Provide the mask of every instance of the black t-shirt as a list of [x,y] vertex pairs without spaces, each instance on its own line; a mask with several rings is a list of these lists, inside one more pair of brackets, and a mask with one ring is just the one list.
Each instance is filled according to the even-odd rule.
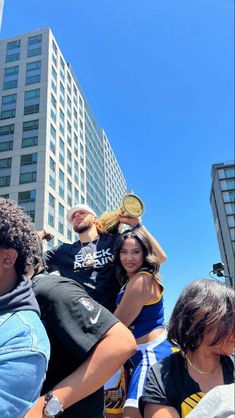
[[93,243],[82,243],[78,241],[70,245],[65,243],[44,253],[44,259],[50,271],[58,270],[61,276],[67,277],[75,280],[83,286],[89,295],[112,312],[116,309],[116,297],[121,287],[115,277],[114,258],[113,251],[114,245],[119,234],[110,235],[108,234],[101,234],[99,239],[92,242],[96,245],[96,249],[91,251],[94,257],[95,266],[89,267],[84,264],[86,253],[86,247]]
[[[32,278],[32,286],[41,309],[42,320],[46,328],[51,345],[51,356],[48,370],[42,393],[45,393],[50,390],[58,383],[76,369],[88,356],[90,352],[100,339],[118,320],[108,311],[88,296],[85,290],[78,283],[73,280],[55,275],[41,274]],[[93,394],[70,407],[60,416],[64,418],[80,416],[84,418],[99,418],[103,416],[104,403],[103,388]]]
[[[185,366],[185,362],[180,352],[178,352],[171,355],[160,362],[152,366],[149,372],[145,387],[144,395],[139,399],[139,408],[143,417],[144,415],[144,408],[147,403],[163,405],[173,407],[178,411],[180,417],[183,418],[193,409],[204,395],[197,382],[194,381],[189,374]],[[221,356],[221,361],[225,384],[229,384],[233,382],[234,365],[230,357],[225,356]]]

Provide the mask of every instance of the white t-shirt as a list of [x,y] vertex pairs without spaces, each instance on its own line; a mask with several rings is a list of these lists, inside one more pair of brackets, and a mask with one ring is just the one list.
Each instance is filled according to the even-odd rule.
[[235,387],[234,383],[231,384],[218,386],[214,388],[205,395],[199,403],[187,416],[187,418],[202,418],[206,417],[211,418],[235,418],[235,412],[234,397]]

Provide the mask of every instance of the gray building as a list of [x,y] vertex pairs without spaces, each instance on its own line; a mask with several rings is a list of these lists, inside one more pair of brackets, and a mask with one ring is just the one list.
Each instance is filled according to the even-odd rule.
[[0,0],[0,32],[1,30],[2,20],[3,12],[4,4],[4,0]]
[[226,282],[234,285],[235,266],[234,262],[235,258],[235,167],[234,162],[229,162],[227,163],[223,163],[213,164],[211,173],[212,179],[212,183],[210,196],[210,200],[215,224],[218,242],[221,256],[221,260],[224,264],[225,268]]
[[67,210],[76,203],[88,203],[99,215],[105,210],[113,210],[119,207],[121,199],[126,192],[126,182],[105,132],[97,124],[79,84],[71,65],[67,63],[50,29],[46,28],[1,41],[0,46],[0,188],[0,195],[16,200],[31,216],[37,229],[42,228],[49,230],[54,236],[54,240],[49,245],[55,245],[63,241],[70,242],[76,238],[66,218]]

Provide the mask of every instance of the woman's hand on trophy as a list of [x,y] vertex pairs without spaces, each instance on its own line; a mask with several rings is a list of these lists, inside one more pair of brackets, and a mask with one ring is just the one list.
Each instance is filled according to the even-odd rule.
[[118,217],[118,219],[120,223],[128,225],[132,227],[133,228],[137,226],[140,222],[140,218],[136,217],[129,216],[125,214],[123,215],[119,214]]

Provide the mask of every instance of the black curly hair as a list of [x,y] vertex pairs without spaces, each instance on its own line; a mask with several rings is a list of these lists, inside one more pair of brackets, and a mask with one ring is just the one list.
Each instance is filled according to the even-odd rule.
[[35,257],[40,256],[40,248],[37,234],[30,219],[14,201],[7,199],[0,198],[0,248],[13,248],[19,253],[14,266],[17,276],[20,278],[26,273],[29,267],[34,261]]

